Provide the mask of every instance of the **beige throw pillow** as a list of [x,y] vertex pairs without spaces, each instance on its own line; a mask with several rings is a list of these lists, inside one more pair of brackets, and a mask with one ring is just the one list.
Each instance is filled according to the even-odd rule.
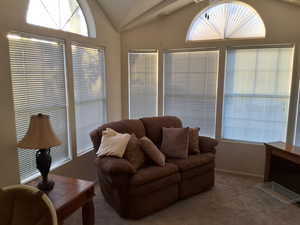
[[165,167],[165,157],[164,155],[149,138],[145,137],[142,137],[140,140],[141,146],[145,154],[158,165],[163,167],[164,165]]
[[131,135],[127,134],[122,134],[115,131],[112,129],[108,128],[102,132],[102,135],[101,144],[97,152],[97,157],[104,156],[113,156],[121,158],[123,157],[126,147],[130,139]]
[[200,128],[189,128],[189,154],[195,154],[200,153],[199,146],[199,132]]
[[139,139],[137,138],[135,134],[132,134],[130,139],[127,145],[124,156],[124,159],[128,160],[136,170],[143,166],[145,162],[145,156],[143,151],[141,148]]

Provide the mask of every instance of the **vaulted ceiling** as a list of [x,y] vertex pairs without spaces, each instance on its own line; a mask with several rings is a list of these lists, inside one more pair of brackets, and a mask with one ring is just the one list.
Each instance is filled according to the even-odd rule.
[[149,21],[153,19],[158,16],[162,15],[169,14],[176,10],[194,2],[194,0],[97,0],[105,13],[114,26],[118,31],[122,31]]
[[[214,2],[219,0],[97,0],[100,6],[107,16],[116,30],[121,31],[132,28],[136,26],[141,25],[163,15],[168,15],[177,10],[187,5],[192,4],[199,3],[208,5],[210,2]],[[279,1],[291,3],[300,6],[300,0],[274,0]],[[255,0],[260,1],[262,0]]]

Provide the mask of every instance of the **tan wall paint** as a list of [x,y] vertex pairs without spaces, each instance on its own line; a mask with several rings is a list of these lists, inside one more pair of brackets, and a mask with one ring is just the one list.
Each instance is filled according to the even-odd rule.
[[[246,45],[269,44],[292,43],[296,43],[296,63],[294,71],[294,80],[299,81],[299,61],[297,57],[299,53],[300,35],[299,25],[300,17],[300,7],[298,7],[277,1],[269,0],[245,0],[244,2],[248,3],[256,9],[263,19],[265,23],[267,31],[267,39],[259,40],[212,41],[204,42],[185,42],[186,34],[190,24],[193,19],[207,4],[206,3],[192,4],[180,10],[169,16],[162,17],[151,23],[126,32],[121,33],[122,59],[122,100],[123,118],[128,118],[128,75],[127,54],[129,49],[157,49],[161,52],[167,49],[173,49],[211,47],[217,47],[222,48],[233,45]],[[264,149],[263,145],[241,143],[225,141],[222,140],[218,148],[217,159],[217,168],[220,169],[252,174],[262,176],[264,168]],[[296,104],[297,100],[297,85],[293,85],[291,104]],[[296,107],[290,112],[291,124],[295,123],[294,119],[295,115]],[[159,76],[162,77],[162,68],[159,68]],[[162,65],[161,56],[159,65]]]
[[[1,0],[0,3],[0,119],[1,117],[0,126],[0,153],[0,187],[7,185],[14,184],[19,182],[18,166],[18,162],[16,150],[16,137],[12,89],[11,87],[8,42],[6,36],[9,31],[16,31],[30,33],[45,36],[51,36],[63,39],[67,42],[74,41],[91,46],[106,46],[107,73],[108,113],[108,120],[117,120],[121,118],[121,80],[120,57],[120,34],[114,30],[100,9],[95,0],[87,0],[89,4],[96,23],[97,38],[89,38],[78,35],[60,31],[53,30],[26,24],[26,13],[28,5],[28,0]],[[95,179],[95,169],[93,164],[94,154],[91,152],[79,157],[77,157],[73,152],[74,160],[55,170],[56,173],[76,177],[91,179]],[[67,71],[70,71],[71,64],[67,64]],[[74,134],[74,129],[70,131]]]

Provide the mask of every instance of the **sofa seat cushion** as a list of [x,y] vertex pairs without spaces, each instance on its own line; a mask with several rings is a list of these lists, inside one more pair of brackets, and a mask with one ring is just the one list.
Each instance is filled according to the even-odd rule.
[[214,162],[210,162],[210,163],[187,170],[183,172],[181,172],[181,176],[182,180],[185,180],[190,179],[194,177],[200,176],[204,176],[208,173],[212,171],[214,172],[215,166]]
[[213,163],[215,158],[214,154],[210,153],[203,153],[205,154],[188,155],[190,156],[186,159],[167,159],[168,162],[173,164],[177,165],[180,171],[183,172],[194,168],[203,166],[207,164]]
[[178,168],[176,165],[169,163],[165,163],[167,164],[163,167],[157,166],[151,166],[139,169],[132,177],[129,184],[137,186],[149,183],[156,180],[163,178],[178,172]]
[[132,196],[146,196],[150,194],[166,188],[169,186],[173,186],[179,183],[181,179],[179,173],[173,173],[173,174],[160,178],[156,180],[152,180],[151,182],[145,184],[139,185],[130,184],[129,195]]

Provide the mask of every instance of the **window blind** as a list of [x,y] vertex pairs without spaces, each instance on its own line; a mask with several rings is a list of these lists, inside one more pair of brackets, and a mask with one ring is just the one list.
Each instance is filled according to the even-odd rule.
[[227,59],[224,102],[223,125],[223,137],[229,139],[257,142],[285,141],[286,137],[291,83],[292,75],[293,53],[293,47],[285,47],[281,48],[240,49],[228,50]]
[[139,118],[149,116],[157,116],[157,91],[158,86],[157,73],[157,64],[158,54],[153,52],[140,52],[138,53],[129,53],[128,58],[129,56],[129,117],[133,119],[134,118]]
[[[46,40],[11,34],[12,35],[8,35],[10,55],[11,74],[15,113],[17,140],[18,142],[24,137],[29,125],[31,115],[41,113],[49,115],[52,126],[57,136],[59,137],[63,144],[60,146],[52,148],[51,152],[53,165],[60,163],[69,159],[68,137],[69,138],[68,126],[66,92],[64,54],[64,43],[59,40]],[[22,182],[38,173],[35,162],[35,151],[29,150],[18,149],[20,177]]]
[[264,38],[266,34],[265,26],[263,21],[257,12],[249,5],[243,2],[227,2],[219,1],[219,2],[208,7],[199,13],[195,18],[192,23],[187,36],[187,40],[193,40],[191,41],[200,40],[226,39],[247,38]]
[[89,48],[77,45],[72,45],[73,70],[75,101],[76,123],[77,152],[79,154],[92,149],[92,144],[89,135],[91,131],[106,122],[106,96],[105,73],[105,55],[103,49]]
[[179,117],[182,119],[184,126],[195,127],[199,127],[201,135],[215,137],[216,111],[217,76],[218,72],[218,51],[193,51],[191,52],[173,52],[165,54],[164,79],[164,115],[174,115]]

